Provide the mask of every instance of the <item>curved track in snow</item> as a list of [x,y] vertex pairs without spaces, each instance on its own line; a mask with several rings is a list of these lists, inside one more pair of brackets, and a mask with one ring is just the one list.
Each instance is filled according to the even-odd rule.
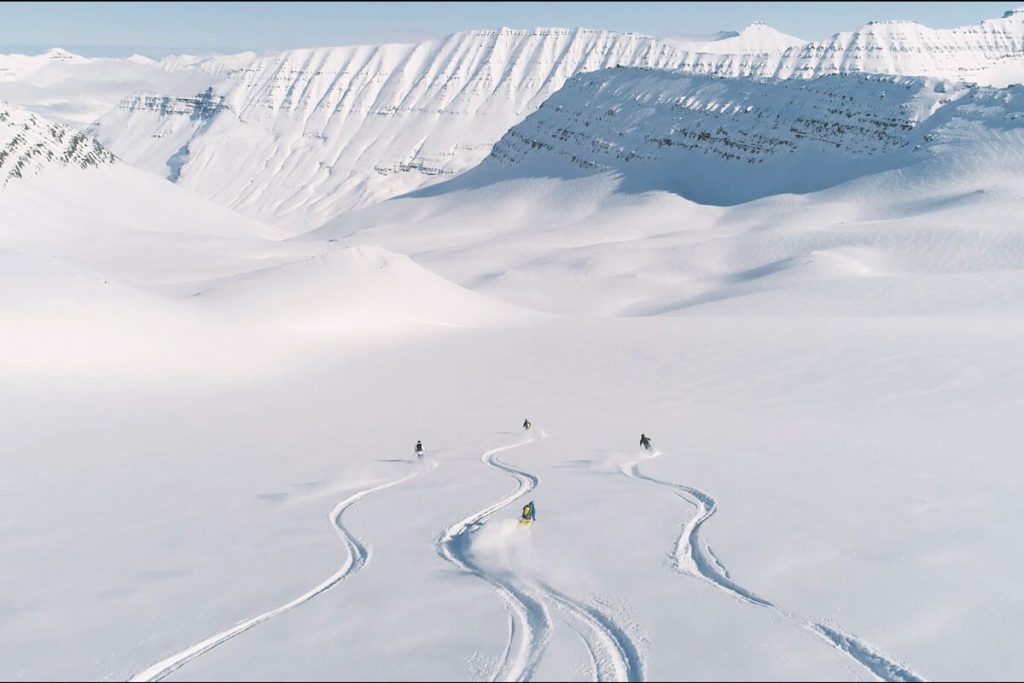
[[502,462],[498,457],[503,452],[535,441],[533,437],[524,441],[485,452],[480,458],[485,464],[508,474],[516,480],[517,486],[513,491],[489,506],[451,526],[440,536],[437,545],[439,554],[457,567],[484,580],[494,587],[509,609],[510,635],[501,661],[491,681],[525,681],[531,678],[539,663],[550,638],[552,627],[551,618],[544,601],[549,601],[577,623],[570,626],[585,644],[593,665],[594,681],[643,681],[643,662],[636,647],[626,633],[610,618],[595,607],[581,603],[542,582],[534,582],[521,586],[502,576],[491,574],[473,562],[469,552],[470,534],[490,516],[536,488],[540,480],[535,475]]
[[448,527],[437,540],[437,550],[440,556],[460,569],[485,581],[493,587],[509,609],[510,636],[500,664],[492,676],[491,681],[528,681],[537,666],[550,638],[551,620],[545,605],[534,596],[505,578],[488,573],[472,561],[469,551],[470,534],[492,515],[534,489],[539,481],[535,475],[514,469],[495,459],[500,453],[532,442],[535,438],[531,437],[523,441],[482,453],[481,460],[487,465],[505,471],[516,479],[517,485],[514,490],[489,506]]
[[412,473],[396,480],[362,490],[339,502],[328,514],[329,521],[348,549],[348,557],[344,565],[324,581],[290,602],[239,623],[154,664],[132,677],[130,681],[158,681],[214,648],[262,623],[313,599],[359,571],[369,562],[371,552],[355,535],[348,531],[341,518],[346,510],[372,493],[395,486],[433,470],[439,465],[432,457],[427,467],[420,466]]
[[677,572],[703,579],[717,588],[750,605],[768,608],[844,653],[878,679],[888,681],[921,682],[926,681],[922,676],[888,658],[866,643],[831,626],[804,619],[759,596],[755,593],[732,581],[724,567],[708,546],[700,541],[700,528],[717,510],[717,503],[713,497],[697,488],[665,481],[642,474],[639,469],[641,462],[661,456],[661,452],[655,449],[652,453],[643,455],[619,468],[625,476],[674,490],[679,497],[695,507],[697,513],[683,527],[676,540],[672,555],[672,566]]
[[541,582],[545,595],[553,600],[559,608],[576,619],[582,628],[574,629],[586,645],[594,666],[594,681],[644,681],[644,672],[643,661],[638,650],[628,635],[612,620],[594,607],[581,603]]

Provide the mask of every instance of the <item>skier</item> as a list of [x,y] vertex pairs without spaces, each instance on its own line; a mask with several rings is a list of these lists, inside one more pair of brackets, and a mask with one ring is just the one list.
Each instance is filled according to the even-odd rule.
[[519,524],[524,525],[532,524],[536,520],[534,502],[531,501],[523,507],[522,515]]
[[646,450],[650,450],[651,446],[650,438],[645,435],[642,432],[640,440],[640,446]]
[[422,442],[418,440],[415,446],[415,452],[418,458],[418,459],[422,459],[423,455],[423,449]]
[[523,424],[523,428],[527,430],[532,426],[532,424],[528,419],[525,419]]

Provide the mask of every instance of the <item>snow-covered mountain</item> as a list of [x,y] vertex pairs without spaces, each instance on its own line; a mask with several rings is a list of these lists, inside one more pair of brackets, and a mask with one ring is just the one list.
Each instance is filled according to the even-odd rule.
[[949,80],[968,80],[984,84],[1009,78],[1009,74],[993,72],[1011,63],[1015,64],[1018,83],[1024,78],[1024,8],[1007,11],[1001,18],[985,20],[976,25],[947,29],[934,29],[915,22],[903,21],[870,22],[853,31],[839,32],[824,40],[798,41],[762,25],[750,27],[736,37],[713,42],[690,51],[678,67],[689,72],[731,77],[746,76],[789,78],[812,78],[826,74],[860,72],[907,76],[926,76]]
[[[492,155],[477,168],[449,181],[340,217],[306,237],[379,245],[409,255],[468,287],[489,291],[520,305],[558,312],[585,311],[603,315],[645,315],[689,311],[705,304],[749,297],[752,292],[783,290],[776,303],[783,311],[870,311],[902,299],[903,311],[927,310],[901,279],[909,273],[938,275],[926,287],[946,294],[932,301],[940,307],[996,306],[1019,290],[1000,279],[1006,271],[1024,270],[1024,242],[1016,229],[1020,183],[1024,175],[1024,85],[1002,89],[924,78],[853,74],[794,80],[729,79],[622,67],[579,75],[495,145]],[[841,305],[820,306],[810,294],[824,285],[849,288]],[[964,283],[955,279],[984,272],[992,275],[964,301]]]
[[[159,95],[131,96],[89,130],[130,162],[170,177],[220,203],[297,229],[314,225],[346,209],[373,202],[464,171],[485,157],[494,141],[556,91],[576,72],[623,64],[670,68],[679,64],[686,52],[668,43],[645,36],[585,30],[542,29],[530,31],[503,29],[470,32],[417,44],[297,50],[261,57],[228,71],[212,92],[219,105],[211,117],[196,116],[189,106],[169,107]],[[219,59],[198,61],[190,67],[216,71]]]
[[[124,58],[87,58],[56,48],[40,55],[0,54],[0,98],[59,123],[70,125],[84,131],[89,124],[115,107],[121,99],[141,90],[156,90],[165,95],[188,95],[200,92],[219,78],[216,74],[198,69],[173,69],[174,60],[159,62],[140,55]],[[219,58],[227,65],[229,58]],[[200,58],[189,58],[190,63]]]
[[781,53],[792,47],[802,46],[806,41],[796,37],[785,34],[761,22],[755,22],[740,31],[725,35],[715,40],[694,45],[689,49],[695,52],[721,54],[768,54]]
[[580,74],[498,142],[482,167],[451,182],[458,187],[511,176],[568,176],[609,171],[619,173],[626,191],[667,190],[705,204],[736,204],[772,194],[813,191],[868,173],[910,164],[948,145],[967,120],[995,129],[1019,129],[1024,123],[1024,89],[1019,85],[1002,90],[925,78],[848,74],[793,80],[727,79],[674,72],[623,68]]
[[15,179],[33,176],[56,167],[78,166],[84,169],[97,167],[113,163],[116,157],[94,139],[81,132],[60,124],[49,122],[34,114],[9,105],[0,100],[0,189]]
[[[1001,18],[985,20],[977,25],[946,29],[934,29],[915,22],[903,21],[870,22],[854,31],[837,33],[827,40],[814,41],[787,49],[775,66],[767,62],[755,75],[787,77],[812,77],[829,73],[856,71],[874,73],[927,76],[945,79],[959,79],[987,83],[986,72],[1008,61],[1019,60],[1024,53],[1024,7],[1005,12]],[[1024,68],[1017,74],[1024,79]]]
[[0,82],[9,82],[23,79],[32,75],[44,68],[54,64],[77,64],[88,63],[88,59],[59,48],[54,48],[38,55],[30,55],[14,54],[0,55]]
[[219,272],[226,268],[236,268],[236,261],[211,247],[244,248],[257,256],[262,246],[285,235],[280,229],[239,214],[151,174],[123,163],[96,141],[78,130],[49,121],[37,114],[0,102],[0,250],[37,250],[70,263],[144,285],[164,284],[181,277],[182,272]]
[[[160,61],[160,68],[173,77],[202,84],[191,92],[164,92],[157,86],[127,97],[88,130],[127,161],[180,183],[221,204],[299,231],[343,212],[443,180],[475,166],[506,131],[534,111],[575,73],[622,65],[681,70],[696,74],[735,77],[813,78],[832,73],[862,72],[1005,83],[1024,73],[1024,12],[1012,11],[1000,18],[957,29],[934,29],[908,22],[869,23],[855,31],[839,33],[824,41],[806,42],[757,23],[734,35],[698,43],[583,29],[556,29],[471,31],[424,43],[295,50],[261,56],[249,53],[220,57],[170,57]],[[196,116],[189,101],[216,101],[216,106]]]

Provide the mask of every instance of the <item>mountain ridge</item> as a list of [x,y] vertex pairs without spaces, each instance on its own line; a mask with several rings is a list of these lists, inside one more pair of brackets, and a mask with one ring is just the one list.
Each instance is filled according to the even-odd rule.
[[[737,35],[696,45],[636,34],[578,28],[490,29],[465,32],[418,43],[302,49],[258,55],[247,53],[218,57],[165,57],[158,68],[207,80],[206,91],[128,96],[87,130],[129,162],[173,180],[221,204],[297,232],[349,211],[437,183],[471,169],[486,157],[497,140],[560,89],[574,74],[617,66],[645,67],[732,78],[810,79],[829,74],[866,72],[938,78],[953,81],[1024,80],[1024,14],[1016,9],[1003,17],[956,29],[933,29],[907,22],[870,23],[824,40],[799,43],[762,24],[753,24]],[[202,99],[207,90],[222,106],[200,122],[165,102]],[[743,47],[721,53],[730,44]]]
[[68,126],[50,122],[35,114],[10,105],[0,99],[0,190],[14,180],[41,174],[54,167],[78,166],[83,169],[94,168],[114,163],[116,157],[93,138]]

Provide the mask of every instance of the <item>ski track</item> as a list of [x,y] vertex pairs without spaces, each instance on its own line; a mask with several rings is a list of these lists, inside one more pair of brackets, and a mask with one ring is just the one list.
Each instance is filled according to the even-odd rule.
[[596,681],[644,681],[644,672],[643,661],[638,650],[626,633],[608,617],[594,607],[582,604],[542,582],[540,585],[548,597],[554,601],[559,608],[573,616],[583,625],[585,630],[575,629],[578,635],[582,638],[593,661]]
[[524,441],[483,452],[481,459],[486,465],[505,471],[518,482],[514,490],[489,506],[448,527],[437,540],[437,553],[456,567],[483,580],[492,586],[509,610],[509,639],[499,665],[492,677],[491,681],[522,681],[529,680],[537,666],[550,638],[551,620],[546,607],[531,594],[502,577],[489,574],[473,562],[469,554],[470,533],[481,526],[487,518],[534,489],[538,482],[537,477],[529,473],[513,469],[495,459],[500,453],[535,441],[532,435]]
[[438,462],[431,457],[427,468],[418,467],[416,471],[404,477],[357,492],[335,505],[328,515],[329,521],[348,549],[348,558],[340,569],[318,585],[291,601],[274,609],[245,620],[151,666],[132,677],[129,681],[158,681],[216,647],[256,626],[315,598],[362,569],[370,560],[371,552],[358,538],[347,530],[341,519],[346,510],[372,493],[395,486],[433,470],[438,466]]
[[[533,442],[537,437],[530,436],[526,441],[486,451],[481,457],[482,462],[511,476],[518,482],[515,490],[486,508],[449,527],[440,537],[437,544],[439,554],[457,567],[489,583],[498,593],[509,609],[510,624],[509,639],[492,681],[525,681],[531,678],[549,642],[552,628],[550,615],[544,603],[528,589],[517,586],[505,578],[488,573],[473,562],[469,554],[470,534],[490,516],[536,488],[540,480],[534,475],[504,463],[497,457],[503,452]],[[570,626],[581,639],[591,659],[595,681],[643,681],[643,661],[628,635],[610,618],[595,607],[583,604],[540,581],[530,585],[577,623],[577,627]]]
[[722,562],[711,552],[710,547],[700,542],[700,528],[717,510],[717,503],[713,497],[697,488],[665,481],[642,474],[639,469],[641,462],[661,456],[661,452],[656,449],[651,453],[619,467],[625,476],[672,489],[679,497],[695,507],[696,513],[683,527],[676,540],[672,555],[672,566],[675,571],[702,579],[719,589],[750,605],[768,608],[847,655],[878,679],[888,681],[925,682],[924,678],[912,670],[898,664],[857,638],[822,623],[806,620],[778,606],[731,580]]

